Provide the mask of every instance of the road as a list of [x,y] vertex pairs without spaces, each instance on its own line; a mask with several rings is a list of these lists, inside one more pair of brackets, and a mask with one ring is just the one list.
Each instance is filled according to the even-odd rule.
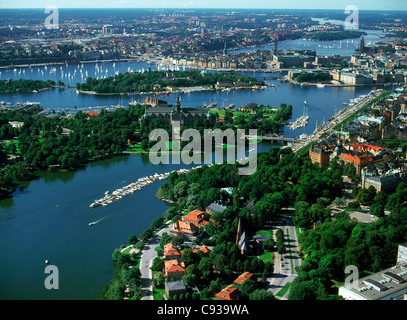
[[[289,281],[291,284],[297,275],[296,267],[300,266],[301,260],[296,252],[299,250],[297,237],[292,219],[294,215],[294,209],[283,209],[279,220],[272,224],[274,237],[276,240],[275,233],[280,227],[283,230],[285,238],[286,253],[282,255],[283,257],[283,264],[281,264],[281,258],[279,254],[275,252],[274,259],[274,272],[272,277],[268,278],[268,283],[265,289],[271,291],[275,296]],[[286,301],[289,291],[288,290],[284,296],[280,298]],[[287,234],[287,229],[288,231],[288,237]]]
[[146,295],[140,300],[153,300],[152,276],[152,272],[150,268],[155,257],[157,257],[157,253],[154,249],[158,246],[162,235],[164,232],[168,232],[168,225],[162,229],[155,235],[153,237],[144,247],[141,257],[140,264],[140,268],[142,284],[142,290]]
[[329,133],[335,126],[343,121],[353,114],[357,112],[366,105],[373,101],[376,98],[384,92],[375,92],[362,98],[354,105],[343,109],[336,113],[332,118],[332,119],[323,124],[323,126],[319,128],[317,132],[313,133],[306,141],[305,139],[303,144],[297,144],[291,149],[295,152],[302,147],[314,141],[320,141],[321,135],[325,133]]

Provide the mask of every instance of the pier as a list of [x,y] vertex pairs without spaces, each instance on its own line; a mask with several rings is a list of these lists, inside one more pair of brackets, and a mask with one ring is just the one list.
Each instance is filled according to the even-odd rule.
[[94,202],[89,205],[90,208],[95,208],[101,206],[105,207],[137,191],[141,190],[145,187],[151,184],[157,180],[165,180],[170,174],[174,172],[183,173],[187,173],[202,166],[198,166],[190,169],[186,169],[174,170],[170,172],[159,174],[156,173],[153,175],[140,178],[135,182],[129,184],[121,188],[115,190],[110,194],[108,190],[103,197],[94,201]]

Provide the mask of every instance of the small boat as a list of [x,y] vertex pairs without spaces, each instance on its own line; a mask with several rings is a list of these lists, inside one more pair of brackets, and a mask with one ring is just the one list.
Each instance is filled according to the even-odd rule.
[[49,260],[45,260],[45,264],[48,264],[49,262]]
[[91,226],[95,224],[96,224],[96,222],[92,222],[88,224],[90,225],[88,226]]

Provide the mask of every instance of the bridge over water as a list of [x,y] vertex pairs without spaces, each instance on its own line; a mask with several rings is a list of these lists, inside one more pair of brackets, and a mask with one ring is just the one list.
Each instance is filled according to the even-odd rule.
[[250,140],[272,141],[282,141],[294,143],[297,142],[303,142],[307,141],[306,139],[288,138],[289,137],[279,136],[254,136],[246,135],[245,137]]

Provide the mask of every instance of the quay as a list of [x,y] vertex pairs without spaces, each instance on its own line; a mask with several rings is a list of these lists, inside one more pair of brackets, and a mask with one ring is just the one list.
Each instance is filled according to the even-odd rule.
[[367,105],[374,101],[375,99],[385,95],[384,89],[377,89],[372,91],[366,95],[361,95],[358,97],[349,101],[349,103],[346,103],[347,107],[341,110],[336,113],[326,122],[322,124],[314,131],[312,135],[306,137],[306,139],[301,139],[302,143],[298,143],[292,147],[293,151],[296,152],[302,147],[310,144],[311,142],[320,140],[322,135],[328,134],[333,131],[335,127],[341,125],[351,116],[358,113],[363,108]]

